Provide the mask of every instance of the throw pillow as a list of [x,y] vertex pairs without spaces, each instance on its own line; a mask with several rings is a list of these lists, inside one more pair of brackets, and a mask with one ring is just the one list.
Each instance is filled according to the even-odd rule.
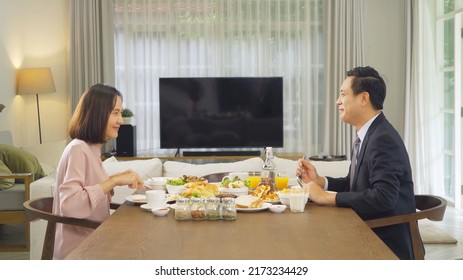
[[[12,187],[15,181],[14,179],[0,179],[0,190],[6,189]],[[0,174],[2,174],[11,175],[12,173],[9,168],[5,165],[3,161],[0,161]]]
[[149,178],[162,176],[162,163],[160,159],[156,158],[144,160],[119,161],[112,157],[103,162],[103,166],[108,174],[108,175],[112,175],[116,173],[122,172],[128,169],[131,169],[138,173],[141,177],[141,178],[145,180]]
[[263,160],[259,157],[252,158],[240,161],[227,163],[217,163],[197,164],[193,164],[181,162],[171,161],[166,161],[164,164],[164,177],[179,177],[184,175],[193,176],[197,176],[199,177],[215,173],[226,172],[251,171],[258,171],[262,170]]
[[0,144],[0,161],[3,161],[5,165],[9,168],[12,173],[32,173],[34,176],[34,181],[45,176],[45,174],[39,162],[36,157],[32,154],[28,152],[10,145]]

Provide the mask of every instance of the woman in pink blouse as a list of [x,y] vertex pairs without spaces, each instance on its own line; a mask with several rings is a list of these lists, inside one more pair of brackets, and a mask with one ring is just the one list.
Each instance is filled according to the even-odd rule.
[[[86,91],[81,98],[71,119],[69,127],[69,134],[73,140],[68,144],[63,153],[57,169],[57,187],[54,193],[53,213],[62,216],[89,219],[97,221],[104,221],[109,215],[109,206],[114,187],[124,185],[137,189],[143,188],[143,181],[138,174],[130,169],[124,172],[110,176],[107,175],[100,158],[100,148],[107,140],[117,138],[119,128],[123,121],[121,116],[122,108],[122,95],[118,90],[108,85],[96,84]],[[57,224],[54,251],[54,259],[62,259],[80,243],[93,229],[61,224]]]

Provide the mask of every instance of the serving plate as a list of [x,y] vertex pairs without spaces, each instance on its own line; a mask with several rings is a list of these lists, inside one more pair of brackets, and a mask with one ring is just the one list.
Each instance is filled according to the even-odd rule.
[[272,204],[268,203],[264,203],[263,202],[262,207],[258,208],[236,208],[237,212],[258,212],[267,210]]
[[131,195],[126,197],[125,200],[133,203],[140,204],[146,204],[147,202],[146,195],[141,194],[137,194],[135,195]]
[[265,200],[262,202],[266,203],[275,204],[280,204],[281,202],[279,199],[277,200]]

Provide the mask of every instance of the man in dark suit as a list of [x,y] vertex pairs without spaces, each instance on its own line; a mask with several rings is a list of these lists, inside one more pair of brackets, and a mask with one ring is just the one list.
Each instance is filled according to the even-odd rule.
[[[300,160],[297,175],[302,175],[303,180],[307,185],[311,200],[321,205],[333,205],[352,208],[362,219],[367,220],[416,212],[411,168],[408,155],[402,140],[398,133],[388,121],[382,111],[386,93],[386,86],[382,78],[375,69],[368,67],[357,67],[347,72],[347,77],[342,84],[337,104],[340,116],[343,121],[352,125],[356,130],[359,141],[359,146],[357,156],[353,152],[350,170],[348,176],[341,178],[333,178],[320,176],[312,164],[305,160]],[[400,259],[414,259],[409,228],[403,224],[374,229],[376,233]],[[338,193],[329,193],[325,190],[334,191]]]

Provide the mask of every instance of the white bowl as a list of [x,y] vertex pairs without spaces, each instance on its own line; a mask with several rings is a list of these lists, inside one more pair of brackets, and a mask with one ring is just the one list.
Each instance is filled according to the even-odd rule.
[[159,181],[152,181],[146,180],[148,181],[144,181],[144,184],[145,188],[152,190],[165,190],[166,188],[165,182]]
[[247,195],[249,191],[250,190],[246,187],[242,187],[244,188],[219,188],[219,191],[222,193],[226,193],[233,194],[237,196],[243,195]]
[[281,213],[285,211],[287,207],[286,205],[282,205],[274,204],[276,205],[271,205],[269,208],[270,211],[274,213]]
[[170,210],[170,208],[168,207],[162,207],[164,208],[159,208],[151,209],[151,212],[156,216],[164,216],[168,214]]
[[168,184],[166,185],[167,191],[168,193],[173,195],[174,194],[180,194],[187,189],[186,188],[186,187],[182,185],[168,185]]

